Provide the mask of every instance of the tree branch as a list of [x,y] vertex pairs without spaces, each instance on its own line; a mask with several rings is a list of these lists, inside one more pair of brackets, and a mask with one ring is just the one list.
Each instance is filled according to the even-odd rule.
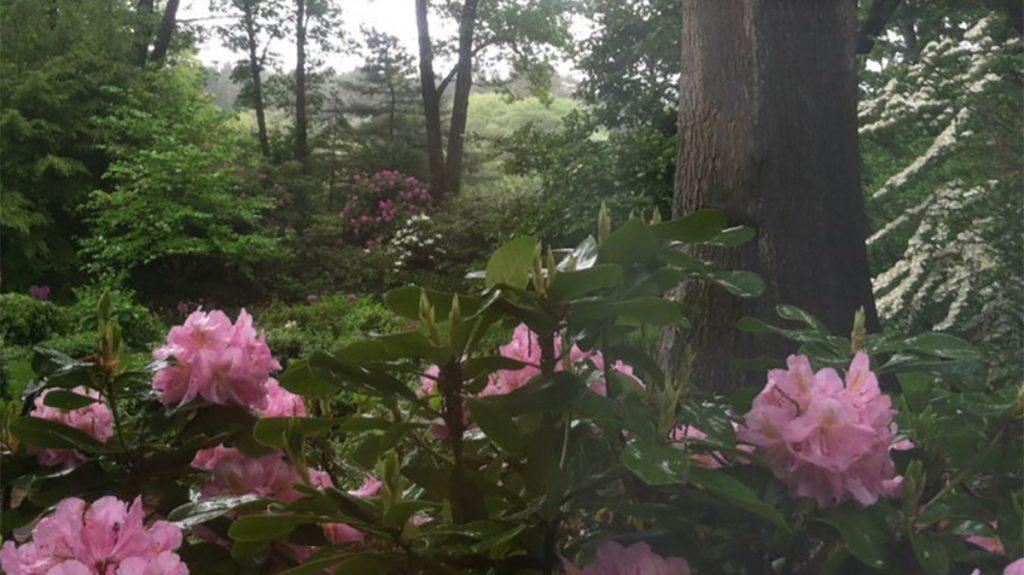
[[[440,97],[449,84],[453,81],[458,71],[458,65],[455,65],[449,72],[439,85],[436,87],[436,91],[439,97]],[[494,43],[493,39],[491,39],[478,45],[472,52],[472,57],[474,57],[480,52]]]
[[883,32],[892,16],[900,4],[902,0],[874,0],[869,10],[868,16],[861,26],[858,36],[857,49],[857,54],[867,54],[872,50],[877,36]]

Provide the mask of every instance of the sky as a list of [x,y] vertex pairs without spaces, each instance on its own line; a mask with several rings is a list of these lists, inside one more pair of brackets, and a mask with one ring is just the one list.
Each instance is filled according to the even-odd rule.
[[[415,17],[414,0],[344,0],[338,3],[342,8],[343,31],[351,38],[361,38],[361,26],[373,27],[399,38],[411,55],[418,53],[417,29]],[[216,66],[237,60],[239,56],[224,47],[213,33],[199,47],[199,58],[207,65]],[[179,11],[179,19],[210,18],[209,0],[184,0]],[[331,54],[326,59],[326,64],[338,71],[346,71],[359,67],[362,58],[355,54]],[[430,22],[431,35],[435,38],[454,34],[457,30],[453,22],[436,18],[432,15]],[[294,68],[294,54],[283,41],[278,49],[279,60],[284,68]],[[589,27],[584,21],[573,21],[573,33],[578,36],[588,33]],[[572,74],[572,65],[564,62],[556,65],[558,72]]]

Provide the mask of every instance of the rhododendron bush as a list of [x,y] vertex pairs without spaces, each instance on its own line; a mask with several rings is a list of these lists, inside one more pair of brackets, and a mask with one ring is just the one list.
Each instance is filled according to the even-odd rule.
[[199,309],[181,320],[146,361],[123,353],[108,296],[100,301],[96,353],[79,359],[38,348],[20,415],[3,421],[3,569],[9,574],[179,575],[183,573],[431,573],[628,575],[874,573],[1000,573],[1022,555],[1020,382],[1008,381],[965,341],[943,334],[867,334],[860,314],[852,334],[832,334],[814,317],[792,306],[778,306],[779,318],[743,318],[736,327],[758,336],[794,340],[794,355],[764,361],[762,385],[723,397],[690,376],[691,351],[679,373],[663,373],[654,354],[659,328],[688,325],[684,308],[664,295],[682,281],[711,282],[741,298],[757,297],[764,284],[750,271],[718,269],[687,254],[692,244],[739,245],[755,235],[748,227],[728,227],[721,211],[705,210],[665,223],[632,219],[614,231],[603,216],[598,234],[572,249],[553,250],[528,237],[504,244],[470,280],[476,289],[457,294],[410,287],[389,291],[384,302],[406,322],[406,331],[378,335],[281,365],[249,313]]

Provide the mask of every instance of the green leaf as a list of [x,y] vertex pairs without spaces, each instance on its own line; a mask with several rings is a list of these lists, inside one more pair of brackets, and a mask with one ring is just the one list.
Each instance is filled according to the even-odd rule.
[[10,431],[23,442],[27,444],[39,447],[55,449],[80,449],[89,453],[108,452],[107,446],[85,432],[50,420],[28,416],[16,418],[10,425]]
[[520,237],[514,239],[495,250],[488,262],[486,267],[485,284],[487,288],[499,285],[505,285],[519,289],[524,289],[529,281],[531,267],[535,257],[539,252],[540,246],[537,240],[531,237]]
[[955,336],[943,333],[930,332],[915,336],[906,340],[905,344],[908,348],[935,356],[951,359],[964,360],[977,359],[980,355],[977,349],[970,343]]
[[690,469],[690,479],[693,484],[704,488],[709,492],[737,507],[766,519],[785,530],[789,528],[782,514],[759,498],[754,491],[741,481],[722,471],[712,470],[699,466],[695,466]]
[[525,437],[509,414],[501,410],[498,406],[479,398],[468,398],[466,401],[473,419],[488,438],[508,453],[519,456],[525,452]]
[[571,317],[571,321],[582,324],[614,321],[621,317],[627,317],[642,323],[654,325],[673,325],[683,321],[682,310],[679,304],[660,297],[650,296],[645,296],[622,301],[609,300],[593,302],[581,302],[574,307]]
[[751,298],[760,296],[763,292],[765,288],[765,283],[756,273],[742,270],[736,271],[728,271],[714,272],[707,275],[717,284],[723,287],[735,296],[746,298]]
[[98,401],[98,399],[83,395],[70,391],[62,389],[53,389],[46,394],[43,400],[44,405],[68,411],[84,408]]
[[310,369],[308,359],[291,361],[287,368],[278,378],[280,384],[287,390],[302,396],[311,398],[331,396],[338,391],[337,386],[315,376]]
[[655,225],[650,228],[660,240],[672,240],[687,243],[707,242],[716,239],[723,230],[727,224],[727,217],[721,210],[708,208],[698,210],[681,218]]
[[252,494],[239,495],[216,496],[181,505],[170,512],[168,519],[183,530],[224,515],[241,507],[264,501],[262,497]]
[[[435,290],[413,286],[405,286],[388,291],[384,297],[385,304],[398,315],[408,319],[420,320],[420,295],[425,293],[435,312],[435,318],[438,322],[447,320],[455,293]],[[461,314],[465,318],[472,317],[486,307],[487,300],[475,296],[458,293]]]
[[288,515],[248,515],[236,518],[229,529],[228,534],[233,540],[241,542],[258,542],[285,538],[300,524],[324,522],[330,520],[317,515],[301,514],[290,514]]
[[659,245],[656,237],[646,225],[638,219],[631,219],[614,231],[599,244],[599,262],[617,264],[625,267],[650,261],[657,256]]
[[867,565],[876,569],[884,569],[888,564],[888,557],[886,546],[890,539],[884,523],[870,509],[857,509],[846,507],[829,511],[821,521],[835,528],[852,554]]
[[388,374],[350,365],[341,361],[332,355],[322,352],[315,352],[309,359],[309,368],[313,375],[320,380],[334,385],[334,392],[348,385],[365,394],[384,397],[393,397],[398,396],[414,399],[416,394],[403,383]]
[[950,559],[948,551],[940,539],[931,536],[925,532],[911,534],[911,540],[915,555],[919,563],[928,575],[947,575],[950,571]]
[[289,438],[296,436],[301,438],[324,434],[334,426],[338,425],[344,421],[340,419],[305,417],[272,417],[259,419],[253,428],[253,438],[262,445],[281,449],[285,449],[289,444]]
[[830,330],[819,320],[811,314],[795,306],[786,304],[781,304],[775,307],[777,314],[782,318],[788,320],[801,322],[805,324],[813,330],[825,333],[830,333]]
[[549,296],[553,301],[562,302],[572,300],[601,290],[611,288],[618,284],[622,275],[622,270],[619,266],[612,264],[601,264],[579,271],[561,272],[557,274],[549,289]]
[[636,440],[625,446],[620,454],[620,463],[646,483],[654,486],[680,484],[687,482],[691,466],[689,455],[685,451],[666,445],[648,441]]
[[353,556],[342,561],[331,571],[332,575],[386,575],[390,569],[390,563],[383,555],[363,553],[363,554]]
[[503,356],[483,356],[471,359],[465,362],[462,367],[463,377],[467,380],[472,380],[500,370],[519,370],[529,364]]
[[497,395],[479,399],[480,402],[488,403],[488,408],[511,417],[525,413],[558,412],[569,406],[582,394],[588,392],[583,383],[573,374],[566,372],[557,372],[549,376],[545,375],[537,376],[525,386],[505,395]]
[[747,243],[756,236],[756,229],[748,226],[735,226],[723,230],[706,243],[720,246],[733,247]]

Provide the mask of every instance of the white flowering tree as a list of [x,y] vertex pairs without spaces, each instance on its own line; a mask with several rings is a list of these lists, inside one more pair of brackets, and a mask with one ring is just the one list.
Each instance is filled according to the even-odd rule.
[[[873,284],[879,313],[886,326],[901,329],[932,329],[966,335],[989,344],[995,351],[1012,352],[1021,346],[1021,311],[1024,307],[1024,284],[1021,277],[1021,136],[1022,123],[1019,97],[1021,82],[1020,38],[1007,28],[999,15],[990,14],[944,27],[916,53],[887,54],[881,62],[870,60],[859,110],[861,148],[871,232],[867,241],[873,266]],[[905,37],[890,31],[888,41],[906,46]]]

